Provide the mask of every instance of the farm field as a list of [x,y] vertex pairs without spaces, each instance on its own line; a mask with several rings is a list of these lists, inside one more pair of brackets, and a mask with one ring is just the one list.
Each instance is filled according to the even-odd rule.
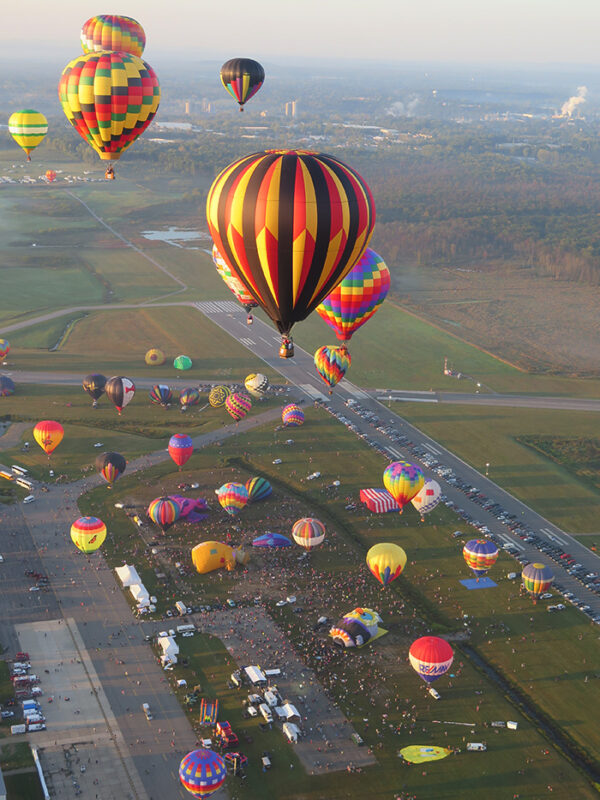
[[[433,705],[404,661],[411,639],[428,631],[452,633],[463,630],[463,613],[468,615],[472,646],[549,718],[558,723],[577,747],[593,756],[600,744],[593,716],[586,712],[595,686],[594,672],[580,665],[597,663],[598,636],[583,615],[573,609],[554,615],[519,594],[518,585],[504,578],[515,562],[502,552],[492,574],[499,586],[482,592],[466,592],[457,580],[469,575],[461,555],[462,543],[451,538],[457,520],[447,509],[435,510],[423,525],[411,508],[403,515],[372,516],[367,510],[345,511],[348,498],[355,500],[362,485],[379,485],[385,461],[322,411],[307,409],[307,424],[294,432],[294,445],[284,445],[287,434],[266,426],[194,454],[181,474],[165,463],[146,472],[143,486],[135,476],[123,477],[109,498],[100,488],[80,499],[81,510],[104,518],[113,534],[106,546],[111,565],[133,557],[150,592],[182,596],[190,602],[221,602],[229,596],[244,604],[257,594],[333,694],[386,768],[352,775],[354,786],[364,779],[382,799],[401,780],[407,791],[416,791],[419,798],[479,796],[505,797],[517,769],[523,769],[529,798],[550,796],[545,787],[556,781],[552,796],[559,796],[570,766],[552,749],[544,756],[544,740],[488,680],[475,671],[457,643],[456,666],[461,674],[438,682],[444,705]],[[233,522],[217,508],[200,527],[176,525],[163,537],[150,527],[143,537],[156,537],[159,555],[141,558],[137,529],[112,504],[117,500],[143,508],[160,487],[172,492],[179,480],[200,482],[199,494],[209,499],[222,480],[245,480],[255,473],[267,476],[274,486],[274,499],[247,508]],[[266,528],[289,534],[289,523],[302,514],[316,515],[326,523],[328,535],[324,546],[312,554],[307,569],[296,566],[296,553],[253,554],[247,569],[197,576],[189,566],[189,550],[202,537],[246,545]],[[323,664],[313,656],[330,652],[330,647],[312,648],[314,619],[324,613],[332,620],[357,605],[367,605],[379,611],[390,634],[360,653],[334,651],[331,664]],[[471,792],[465,794],[464,779],[473,772],[462,755],[418,771],[397,766],[396,749],[412,743],[461,745],[464,732],[448,726],[448,736],[434,722],[443,710],[442,719],[476,721],[474,738],[485,737],[489,745]],[[383,592],[363,564],[366,548],[379,541],[396,541],[408,551],[405,574]],[[226,692],[221,676],[231,669],[225,658],[209,655],[199,666],[213,694],[223,700],[232,724],[240,719],[239,694]],[[353,797],[345,776],[336,776],[336,789],[319,778],[298,786],[298,797]],[[404,722],[400,711],[415,704],[418,725],[378,733],[362,722],[363,717],[388,713],[391,726]],[[484,720],[519,718],[520,724],[516,740],[484,729]],[[285,591],[296,593],[305,612],[295,615],[274,605]],[[158,566],[169,573],[168,583],[160,589],[153,574]],[[322,471],[319,480],[306,482],[307,469]],[[185,564],[184,577],[171,567],[175,559]],[[275,574],[273,593],[264,577]],[[579,797],[592,796],[582,782]],[[340,490],[329,488],[337,478],[343,482]],[[282,465],[272,465],[273,457],[282,457]],[[240,791],[239,798],[258,796]]]

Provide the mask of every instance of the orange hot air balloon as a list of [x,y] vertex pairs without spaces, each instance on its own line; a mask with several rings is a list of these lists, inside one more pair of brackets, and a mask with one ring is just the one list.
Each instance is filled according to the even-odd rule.
[[58,422],[50,420],[44,420],[37,423],[33,430],[33,434],[36,441],[48,456],[53,452],[63,439],[64,435],[64,429]]

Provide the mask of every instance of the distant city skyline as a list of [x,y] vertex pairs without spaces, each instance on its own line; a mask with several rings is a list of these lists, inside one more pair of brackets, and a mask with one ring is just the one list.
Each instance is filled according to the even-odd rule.
[[187,51],[194,61],[239,55],[260,58],[307,58],[498,64],[549,63],[600,65],[598,34],[600,27],[600,3],[593,0],[503,0],[493,3],[488,0],[374,0],[370,4],[362,0],[254,0],[250,2],[217,2],[138,0],[103,4],[95,0],[24,0],[4,6],[0,34],[0,57],[35,58],[62,50],[67,58],[78,54],[80,25],[90,16],[100,13],[120,13],[135,17],[147,32],[147,59],[181,56]]

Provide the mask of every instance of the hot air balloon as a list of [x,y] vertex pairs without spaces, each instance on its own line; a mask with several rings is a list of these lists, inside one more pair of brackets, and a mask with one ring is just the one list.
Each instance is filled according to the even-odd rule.
[[165,363],[166,358],[164,352],[157,348],[151,348],[146,352],[145,357],[145,363],[150,366],[159,366]]
[[356,331],[370,319],[385,299],[390,287],[390,273],[382,258],[368,247],[358,262],[316,309],[321,318],[334,330],[338,339],[348,341]]
[[554,579],[554,575],[551,568],[541,563],[530,563],[523,568],[522,575],[523,584],[526,590],[532,597],[535,603],[539,597],[549,589]]
[[265,74],[262,65],[253,59],[245,58],[235,58],[229,60],[221,67],[220,76],[223,86],[238,103],[242,112],[245,103],[258,92],[264,82]]
[[246,311],[248,316],[247,320],[250,324],[252,320],[251,309],[258,307],[258,304],[237,276],[233,273],[231,268],[220,254],[215,245],[213,245],[212,256],[218,273],[227,286]]
[[128,378],[120,376],[113,376],[106,381],[105,387],[105,391],[108,398],[113,404],[117,410],[120,416],[122,411],[131,401],[135,393],[135,386],[132,380]]
[[272,487],[269,481],[262,477],[253,477],[246,482],[246,488],[248,492],[250,503],[254,503],[265,499],[272,494]]
[[188,387],[181,390],[179,397],[179,401],[182,411],[186,411],[188,407],[198,405],[200,400],[200,393],[196,388]]
[[330,388],[329,394],[332,394],[332,389],[344,376],[351,363],[351,358],[350,354],[345,346],[320,346],[314,354],[314,363],[317,371],[322,379]]
[[15,389],[15,385],[11,378],[7,376],[0,376],[0,397],[5,397],[9,396],[13,394]]
[[208,798],[222,786],[226,779],[227,773],[224,759],[219,755],[211,750],[205,749],[197,749],[187,754],[180,763],[179,774],[180,780],[185,789],[197,798]]
[[192,359],[185,355],[179,355],[174,359],[173,364],[174,368],[181,371],[186,371],[192,368]]
[[146,44],[146,38],[142,26],[134,19],[126,16],[116,15],[107,15],[103,14],[92,17],[83,24],[80,37],[84,53],[91,53],[104,51],[121,52],[127,53],[140,57]]
[[[160,100],[160,88],[157,76],[149,65],[137,56],[122,52],[101,52],[82,55],[71,61],[64,69],[58,86],[59,98],[66,117],[80,135],[97,153],[102,160],[111,162],[119,159],[122,154],[146,129],[156,114]],[[105,176],[114,179],[114,171],[110,163]]]
[[329,635],[333,640],[334,644],[345,648],[360,647],[386,633],[380,626],[382,620],[379,613],[369,608],[359,607],[344,615],[329,631]]
[[401,513],[404,506],[420,491],[424,484],[424,476],[420,468],[413,464],[403,461],[393,462],[384,470],[383,477],[384,486],[394,499],[399,508],[399,513]]
[[223,509],[231,516],[235,516],[245,507],[248,502],[249,496],[248,491],[243,484],[232,482],[224,484],[215,492]]
[[468,567],[473,570],[477,578],[487,573],[497,560],[499,553],[498,547],[491,540],[481,539],[474,539],[467,542],[463,548],[463,557]]
[[27,162],[31,161],[30,153],[39,145],[45,136],[48,130],[48,124],[44,115],[32,109],[26,109],[12,113],[8,123],[9,131],[16,143],[23,149],[27,156]]
[[91,516],[84,516],[76,520],[72,525],[70,531],[71,538],[74,544],[84,553],[88,554],[93,552],[99,548],[103,543],[106,537],[107,531],[106,525],[98,518]]
[[375,217],[374,203],[367,185],[354,170],[331,156],[304,151],[272,150],[245,156],[231,164],[217,176],[208,194],[207,205],[208,226],[214,242],[223,258],[282,333],[281,357],[294,356],[290,331],[295,322],[305,319],[334,288],[359,259],[371,236]]
[[236,422],[245,417],[249,412],[252,406],[251,398],[247,395],[240,392],[236,392],[227,396],[225,400],[225,407],[230,415]]
[[432,636],[425,636],[413,641],[409,651],[409,659],[412,667],[426,683],[430,684],[442,676],[451,666],[454,655],[453,650],[446,640]]
[[53,452],[63,439],[64,435],[64,430],[61,424],[55,421],[45,420],[37,423],[33,430],[33,434],[36,441],[48,456]]
[[431,479],[426,479],[422,488],[411,500],[412,505],[419,513],[421,517],[421,521],[424,521],[424,515],[430,512],[437,506],[441,499],[441,488],[435,480]]
[[84,391],[93,399],[93,407],[96,408],[98,404],[98,400],[105,391],[105,388],[107,380],[105,376],[101,374],[89,374],[83,379],[82,384]]
[[47,181],[47,182],[52,183],[56,179],[57,175],[56,171],[50,169],[45,172],[45,176],[44,176]]
[[406,564],[407,558],[405,551],[398,545],[391,543],[379,543],[370,548],[366,557],[366,562],[368,567],[371,572],[380,583],[385,586],[395,580],[403,571]]
[[234,549],[230,546],[221,542],[213,541],[205,541],[195,546],[191,552],[192,561],[198,573],[204,574],[224,567],[227,571],[231,571],[235,568],[236,564],[246,564],[249,560],[249,554],[242,548]]
[[95,463],[96,468],[100,474],[108,484],[110,488],[112,485],[126,469],[126,460],[121,454],[114,452],[104,452],[97,457]]
[[152,501],[148,507],[147,512],[149,518],[158,525],[159,525],[164,532],[172,525],[176,522],[180,514],[180,505],[168,496],[163,496]]
[[171,389],[166,385],[162,384],[158,384],[153,386],[149,393],[150,400],[154,404],[158,404],[166,408],[171,404],[173,398]]
[[291,547],[292,543],[289,538],[281,534],[273,532],[268,532],[253,540],[252,545],[256,547],[275,548],[286,547]]
[[285,427],[297,427],[302,425],[305,420],[304,414],[301,408],[295,404],[289,404],[282,409],[282,422]]
[[185,434],[175,434],[169,439],[168,450],[169,454],[176,465],[180,468],[188,461],[192,454],[194,447],[191,437]]
[[292,532],[292,536],[295,542],[306,550],[309,550],[321,544],[325,537],[325,526],[318,519],[310,518],[301,518],[293,525]]
[[265,395],[269,385],[269,382],[266,376],[260,373],[256,374],[252,373],[247,376],[244,382],[244,386],[251,396],[260,400]]
[[219,385],[212,387],[209,393],[209,403],[213,408],[217,408],[223,406],[228,396],[233,392],[226,386]]
[[10,350],[10,344],[8,340],[0,338],[0,359],[4,359],[7,355]]

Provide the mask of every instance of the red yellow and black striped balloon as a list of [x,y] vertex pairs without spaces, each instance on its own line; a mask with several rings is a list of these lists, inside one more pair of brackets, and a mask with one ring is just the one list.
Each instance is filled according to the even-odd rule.
[[370,239],[375,221],[375,207],[369,187],[355,171],[332,156],[304,151],[286,150],[270,150],[246,156],[232,163],[217,176],[210,190],[207,201],[207,218],[210,232],[220,254],[283,334],[287,335],[294,323],[305,319],[337,285],[360,258]]

